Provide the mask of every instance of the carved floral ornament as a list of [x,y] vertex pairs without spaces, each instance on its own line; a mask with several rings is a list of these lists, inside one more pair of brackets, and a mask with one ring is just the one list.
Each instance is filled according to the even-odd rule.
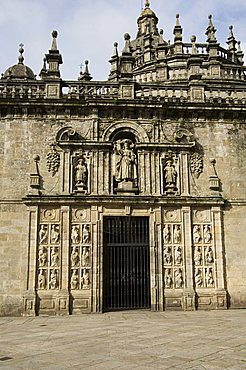
[[60,156],[56,148],[55,144],[51,144],[50,147],[50,149],[47,155],[46,160],[48,161],[46,161],[48,169],[48,170],[52,175],[53,176],[58,172],[60,165]]

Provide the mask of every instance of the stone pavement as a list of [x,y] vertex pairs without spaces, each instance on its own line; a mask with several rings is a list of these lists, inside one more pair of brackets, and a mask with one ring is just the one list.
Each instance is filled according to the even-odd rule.
[[228,311],[165,312],[159,313],[144,311],[116,312],[112,313],[62,317],[14,318],[10,317],[0,318],[0,369],[7,369],[50,370],[77,369],[194,369],[200,370],[209,369],[246,369],[246,310],[230,310]]

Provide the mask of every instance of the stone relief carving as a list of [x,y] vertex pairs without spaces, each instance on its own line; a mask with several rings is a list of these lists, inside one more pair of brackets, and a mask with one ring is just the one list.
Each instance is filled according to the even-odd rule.
[[47,165],[49,173],[50,171],[53,177],[58,171],[60,166],[60,156],[55,146],[55,144],[51,144],[50,146],[50,150],[47,155],[46,160]]
[[206,268],[205,270],[205,274],[206,286],[209,287],[213,287],[214,285],[214,281],[212,268]]
[[175,248],[174,246],[174,256],[175,264],[181,264],[182,262],[182,253],[181,248],[180,246],[176,246]]
[[195,265],[201,265],[202,261],[202,257],[201,248],[196,246],[194,249],[194,261]]
[[41,269],[40,268],[38,275],[38,289],[46,289],[46,280],[45,271]]
[[170,151],[169,151],[162,160],[163,176],[163,184],[164,194],[169,195],[173,195],[177,194],[178,187],[177,184],[178,177],[177,166],[177,159],[175,156],[175,154]]
[[203,283],[202,271],[200,269],[196,269],[198,270],[195,270],[195,283],[196,287],[202,287]]
[[171,237],[170,226],[167,224],[165,224],[163,231],[163,235],[164,243],[169,244],[171,241]]
[[51,270],[50,275],[50,289],[58,289],[58,271],[56,270]]
[[80,240],[80,234],[78,225],[72,225],[71,236],[71,240],[73,244],[78,244]]
[[212,240],[212,236],[211,232],[210,227],[209,225],[204,225],[203,236],[204,234],[204,243],[211,243]]
[[178,244],[181,243],[181,230],[179,225],[174,225],[173,236],[174,243]]
[[59,264],[59,255],[58,248],[56,247],[52,247],[51,250],[51,266],[53,267],[55,266],[56,268]]
[[45,243],[47,243],[48,234],[48,230],[46,226],[45,228],[45,225],[41,225],[40,228],[39,234],[39,238],[40,244]]
[[123,140],[118,140],[114,142],[114,152],[113,156],[114,162],[114,167],[113,171],[115,180],[118,185],[118,187],[120,183],[123,188],[126,187],[125,183],[131,184],[133,188],[137,186],[137,158],[134,152],[134,146],[133,142],[129,139],[121,139]]
[[89,225],[83,225],[82,232],[82,240],[83,244],[87,244],[90,243],[90,229]]
[[89,289],[90,281],[89,275],[89,271],[88,269],[84,269],[83,271],[82,280],[82,289]]
[[212,246],[208,246],[207,248],[206,246],[205,253],[205,262],[208,264],[210,264],[214,262],[213,251],[211,247]]
[[71,258],[71,264],[74,268],[75,265],[76,267],[79,266],[80,260],[78,249],[78,248],[74,246],[72,247]]
[[190,165],[191,173],[198,179],[201,174],[203,171],[203,165],[204,167],[203,159],[203,155],[196,152],[195,152],[191,154],[190,159]]
[[169,246],[164,246],[164,262],[167,264],[171,264],[172,260],[172,254],[171,247]]
[[183,280],[182,271],[181,269],[177,269],[176,271],[175,269],[174,276],[175,288],[182,288],[183,284]]
[[164,276],[165,280],[164,284],[165,288],[172,288],[173,282],[171,274],[171,269],[165,269],[165,273]]
[[194,225],[193,230],[193,239],[194,243],[200,243],[201,241],[201,235],[200,226],[198,225]]
[[45,246],[40,246],[38,256],[39,254],[39,266],[42,267],[46,266],[48,261],[48,255],[47,248],[43,247]]
[[78,270],[72,270],[71,281],[71,289],[75,289],[73,290],[79,289],[79,279]]
[[59,232],[59,226],[57,225],[51,225],[51,231],[50,233],[51,243],[55,244],[59,242],[60,233]]

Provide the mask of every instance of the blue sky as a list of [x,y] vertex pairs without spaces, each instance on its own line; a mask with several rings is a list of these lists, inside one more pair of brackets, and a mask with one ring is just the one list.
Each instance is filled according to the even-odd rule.
[[[0,40],[1,44],[0,73],[4,72],[9,66],[17,63],[18,51],[18,46],[22,41],[25,51],[24,55],[26,64],[33,69],[34,73],[39,74],[44,55],[51,46],[51,33],[54,28],[58,31],[58,46],[63,58],[64,63],[61,67],[62,79],[77,79],[79,72],[79,65],[87,58],[90,62],[89,68],[94,79],[107,80],[110,67],[108,61],[112,53],[114,41],[118,41],[120,52],[123,47],[123,35],[127,31],[134,39],[137,31],[136,21],[141,9],[141,0],[0,0],[1,5],[0,22]],[[208,15],[212,13],[214,23],[217,29],[217,38],[221,45],[225,47],[228,34],[228,27],[234,24],[234,34],[237,40],[241,40],[243,50],[246,55],[246,29],[245,25],[246,13],[246,0],[150,0],[151,7],[159,18],[159,28],[164,28],[164,36],[166,40],[173,39],[173,29],[176,13],[180,13],[180,19],[183,30],[183,42],[189,42],[191,35],[197,35],[197,42],[206,42],[206,37],[204,33],[208,24]]]

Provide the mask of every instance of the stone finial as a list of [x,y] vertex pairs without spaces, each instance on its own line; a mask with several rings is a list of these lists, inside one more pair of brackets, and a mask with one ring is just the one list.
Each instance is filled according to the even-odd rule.
[[118,44],[116,41],[114,44],[114,48],[112,57],[118,57]]
[[242,66],[243,64],[243,59],[244,55],[241,49],[241,41],[238,41],[238,46],[237,57],[238,61]]
[[130,41],[131,38],[129,34],[127,33],[124,34],[125,44],[123,51],[122,49],[122,54],[131,54],[131,50]]
[[174,42],[175,45],[174,50],[175,54],[181,54],[183,50],[182,43],[182,34],[183,30],[180,24],[179,18],[179,14],[176,14],[176,23],[174,29],[173,28]]
[[179,18],[179,14],[176,14],[176,27],[179,27],[180,25]]
[[149,0],[146,0],[145,3],[145,8],[150,8],[150,4]]
[[216,36],[215,38],[216,29],[213,24],[212,20],[212,16],[211,13],[208,17],[209,21],[209,25],[208,26],[205,34],[207,35],[207,42],[210,43],[216,43],[217,41]]
[[93,78],[92,77],[90,74],[88,64],[89,66],[89,62],[87,59],[85,62],[85,69],[83,73],[82,72],[81,70],[79,80],[88,81],[89,81]]
[[211,170],[211,174],[209,177],[209,187],[211,191],[211,195],[218,196],[220,196],[220,193],[221,183],[217,173],[215,165],[216,165],[216,161],[214,158],[210,158]]
[[24,53],[24,49],[23,48],[24,44],[20,43],[19,46],[19,54],[20,52],[18,59],[18,64],[23,64],[24,60],[23,53]]
[[192,55],[197,54],[196,40],[196,36],[194,35],[192,35],[191,38],[192,48],[192,52],[190,53],[194,54]]
[[116,80],[117,82],[119,75],[119,59],[118,48],[118,44],[116,41],[114,44],[113,54],[110,60],[109,59],[109,63],[111,63],[111,70],[109,76],[109,80]]
[[40,195],[41,193],[41,176],[40,176],[38,164],[40,160],[40,156],[39,155],[35,155],[34,154],[33,159],[35,163],[35,168],[33,172],[33,173],[30,174],[30,186],[31,190],[30,195]]
[[230,50],[232,61],[235,62],[236,62],[236,50],[237,52],[236,46],[237,42],[234,36],[233,31],[233,27],[232,24],[229,28],[229,36],[227,40],[228,48],[229,52]]
[[58,34],[59,33],[55,30],[53,31],[52,32],[52,41],[51,50],[58,50],[57,47],[57,39],[56,41]]

